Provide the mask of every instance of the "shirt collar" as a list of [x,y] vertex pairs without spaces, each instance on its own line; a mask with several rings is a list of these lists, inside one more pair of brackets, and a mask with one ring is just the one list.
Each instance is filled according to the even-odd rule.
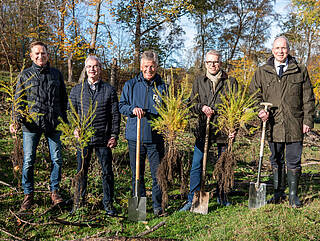
[[286,68],[288,65],[288,57],[285,62],[286,63],[281,63],[275,59],[274,60],[274,64],[275,68],[277,68],[281,65],[285,65]]

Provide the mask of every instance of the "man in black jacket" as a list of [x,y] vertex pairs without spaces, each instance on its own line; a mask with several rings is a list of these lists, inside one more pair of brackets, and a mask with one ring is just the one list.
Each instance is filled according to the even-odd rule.
[[[221,57],[220,53],[214,50],[210,50],[206,55],[205,65],[207,70],[205,75],[199,77],[194,81],[190,98],[194,103],[193,112],[198,115],[198,127],[195,134],[196,138],[192,166],[190,173],[190,191],[188,197],[188,201],[180,211],[188,211],[191,209],[194,192],[200,190],[202,163],[205,142],[206,122],[207,118],[211,118],[211,122],[216,123],[218,118],[217,113],[217,108],[221,101],[220,95],[224,93],[227,83],[228,76],[221,68]],[[216,128],[210,126],[209,146],[213,143],[217,143],[218,151],[218,159],[222,152],[226,150],[227,137],[220,132],[216,133]],[[217,186],[217,203],[224,206],[229,206],[230,204],[227,198],[227,194],[222,190],[220,191]],[[229,78],[231,85],[236,85],[236,80],[233,78]],[[230,133],[229,138],[235,138],[235,133]]]
[[[83,177],[79,184],[79,190],[81,190],[81,194],[82,202],[84,202],[86,192],[88,168],[93,150],[94,148],[102,168],[103,191],[104,195],[103,202],[107,215],[114,215],[115,211],[112,204],[113,203],[114,189],[114,175],[112,169],[112,153],[111,148],[116,147],[120,123],[120,116],[116,91],[110,84],[102,81],[100,77],[101,69],[101,64],[98,58],[94,56],[89,56],[85,62],[85,66],[88,79],[77,85],[71,90],[70,97],[72,104],[79,115],[87,115],[91,102],[94,109],[96,104],[95,117],[92,123],[95,133],[88,145],[83,151],[85,157],[82,161],[81,150],[77,151],[78,171],[79,172],[83,165]],[[74,133],[76,137],[80,136],[77,129]]]
[[16,133],[22,123],[23,137],[23,145],[24,155],[22,175],[22,186],[24,190],[25,197],[20,209],[21,212],[31,208],[33,203],[34,191],[34,164],[36,157],[36,150],[42,134],[44,134],[48,142],[52,165],[50,180],[51,199],[55,205],[63,201],[58,192],[61,175],[62,158],[61,151],[60,132],[56,130],[56,126],[59,124],[58,117],[62,117],[66,121],[67,95],[66,90],[62,75],[57,69],[51,68],[48,62],[48,56],[47,47],[44,43],[36,41],[30,44],[30,57],[33,62],[31,67],[24,70],[21,75],[17,84],[16,95],[16,99],[21,97],[25,100],[19,107],[21,111],[25,111],[27,104],[30,112],[37,113],[36,117],[30,123],[18,113],[15,114],[16,121],[20,124],[10,124],[10,133]]

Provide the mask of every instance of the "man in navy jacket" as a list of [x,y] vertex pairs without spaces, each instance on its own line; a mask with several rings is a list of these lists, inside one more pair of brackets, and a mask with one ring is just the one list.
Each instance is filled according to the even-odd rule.
[[133,190],[135,190],[135,176],[136,156],[137,118],[141,118],[141,135],[140,158],[140,196],[145,198],[146,194],[144,179],[145,164],[146,154],[148,157],[153,182],[152,185],[152,191],[153,209],[155,215],[161,215],[163,211],[161,208],[162,193],[158,184],[156,174],[157,174],[157,170],[164,153],[164,142],[162,136],[157,133],[150,125],[150,120],[158,116],[159,115],[155,107],[160,100],[154,89],[156,88],[162,93],[166,90],[166,86],[159,75],[156,73],[158,65],[158,55],[152,51],[145,51],[141,57],[141,63],[140,67],[141,71],[137,76],[125,83],[120,100],[119,105],[120,113],[127,116],[126,134],[126,138],[128,142],[129,149],[130,163],[132,174],[132,182]]
[[[92,153],[94,148],[102,168],[103,194],[104,192],[103,204],[107,215],[114,215],[115,211],[113,207],[114,185],[114,175],[112,169],[112,153],[111,148],[116,147],[120,123],[120,115],[118,107],[118,100],[115,88],[114,88],[109,84],[102,81],[100,77],[101,69],[101,64],[98,58],[94,56],[89,56],[85,62],[85,66],[88,79],[77,85],[71,90],[70,97],[72,104],[79,115],[85,114],[86,116],[92,102],[93,108],[96,104],[95,117],[91,125],[95,128],[95,133],[88,145],[84,150],[84,154],[85,158],[82,161],[81,150],[77,151],[78,171],[80,171],[82,167],[82,162],[84,161],[83,166],[84,175],[79,184],[79,188],[81,191],[82,202],[84,202],[86,191],[88,170]],[[74,132],[76,137],[80,136],[77,129]]]

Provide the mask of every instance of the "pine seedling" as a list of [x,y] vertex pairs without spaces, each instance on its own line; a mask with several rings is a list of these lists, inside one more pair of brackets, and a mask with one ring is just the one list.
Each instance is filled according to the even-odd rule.
[[[26,92],[32,85],[28,83],[31,78],[33,78],[33,75],[25,81],[20,83],[20,76],[24,68],[24,64],[21,70],[20,75],[14,76],[12,67],[13,66],[9,65],[10,71],[9,81],[5,82],[0,82],[0,91],[6,95],[5,101],[9,104],[10,109],[8,110],[10,114],[10,121],[9,125],[14,125],[17,129],[19,126],[18,121],[18,117],[24,119],[29,123],[41,114],[31,111],[34,103],[26,100]],[[14,143],[12,161],[15,179],[16,178],[20,180],[17,175],[18,171],[21,175],[22,171],[23,159],[23,151],[21,137],[15,133],[12,136]]]
[[[249,95],[247,93],[247,86],[239,86],[237,89],[235,85],[231,85],[229,79],[227,83],[227,88],[224,94],[220,94],[220,96],[222,103],[218,105],[217,114],[218,115],[217,122],[215,125],[217,128],[217,132],[220,131],[228,136],[233,133],[237,131],[239,133],[240,128],[245,128],[245,125],[251,122],[257,115],[256,111],[257,109],[257,101],[255,98],[256,93]],[[218,183],[220,191],[229,192],[233,186],[234,182],[234,169],[236,165],[236,159],[234,156],[232,149],[234,139],[228,137],[228,146],[226,151],[222,153],[215,166],[214,170],[213,175],[216,179]]]
[[[191,115],[190,114],[190,109],[193,105],[187,105],[191,92],[186,86],[182,85],[176,90],[172,82],[168,88],[167,93],[161,93],[155,88],[157,94],[161,102],[155,107],[159,114],[159,117],[151,120],[151,126],[157,131],[164,136],[166,151],[165,155],[159,166],[157,174],[158,183],[162,191],[162,208],[164,209],[168,202],[168,187],[170,182],[172,183],[175,176],[179,176],[184,179],[182,164],[182,160],[179,157],[179,153],[177,149],[179,136],[184,132],[186,128]],[[180,188],[183,188],[183,184],[185,180],[178,180],[182,183]]]
[[[81,188],[79,188],[79,184],[83,177],[84,173],[83,167],[84,165],[84,149],[88,144],[93,136],[94,136],[95,130],[92,124],[95,118],[95,113],[97,106],[96,102],[94,108],[91,102],[87,113],[84,113],[83,106],[83,97],[84,81],[82,81],[82,85],[80,97],[81,114],[78,113],[72,103],[71,99],[69,97],[69,109],[67,112],[67,116],[68,122],[66,122],[61,118],[59,117],[60,123],[56,129],[62,132],[61,139],[62,143],[70,147],[73,151],[80,150],[81,152],[82,161],[81,168],[75,176],[72,181],[72,185],[74,192],[74,196],[73,200],[74,206],[74,210],[76,210],[79,204],[80,199],[80,195],[82,192]],[[74,134],[74,130],[78,130],[78,139]]]

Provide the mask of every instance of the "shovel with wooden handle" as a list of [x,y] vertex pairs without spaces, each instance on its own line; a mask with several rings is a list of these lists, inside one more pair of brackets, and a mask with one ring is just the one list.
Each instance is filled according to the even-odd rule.
[[194,194],[193,200],[192,201],[192,205],[190,211],[195,213],[206,214],[208,213],[209,193],[204,191],[205,187],[206,165],[208,153],[209,134],[210,126],[210,117],[207,117],[206,128],[205,141],[204,152],[202,170],[201,182],[200,191],[196,191]]
[[[248,205],[250,209],[259,208],[265,205],[266,205],[266,184],[264,183],[260,183],[260,178],[262,162],[263,157],[264,145],[266,126],[266,121],[263,122],[260,149],[258,172],[257,182],[256,183],[252,182],[250,182],[249,193],[249,203]],[[263,102],[259,104],[264,106],[264,110],[267,111],[269,106],[272,106],[272,103]]]
[[140,197],[140,189],[139,191],[140,185],[140,135],[141,123],[141,119],[137,117],[137,131],[136,152],[136,163],[135,188],[135,192],[134,197],[130,198],[128,201],[128,219],[132,221],[145,221],[146,219],[146,197]]

